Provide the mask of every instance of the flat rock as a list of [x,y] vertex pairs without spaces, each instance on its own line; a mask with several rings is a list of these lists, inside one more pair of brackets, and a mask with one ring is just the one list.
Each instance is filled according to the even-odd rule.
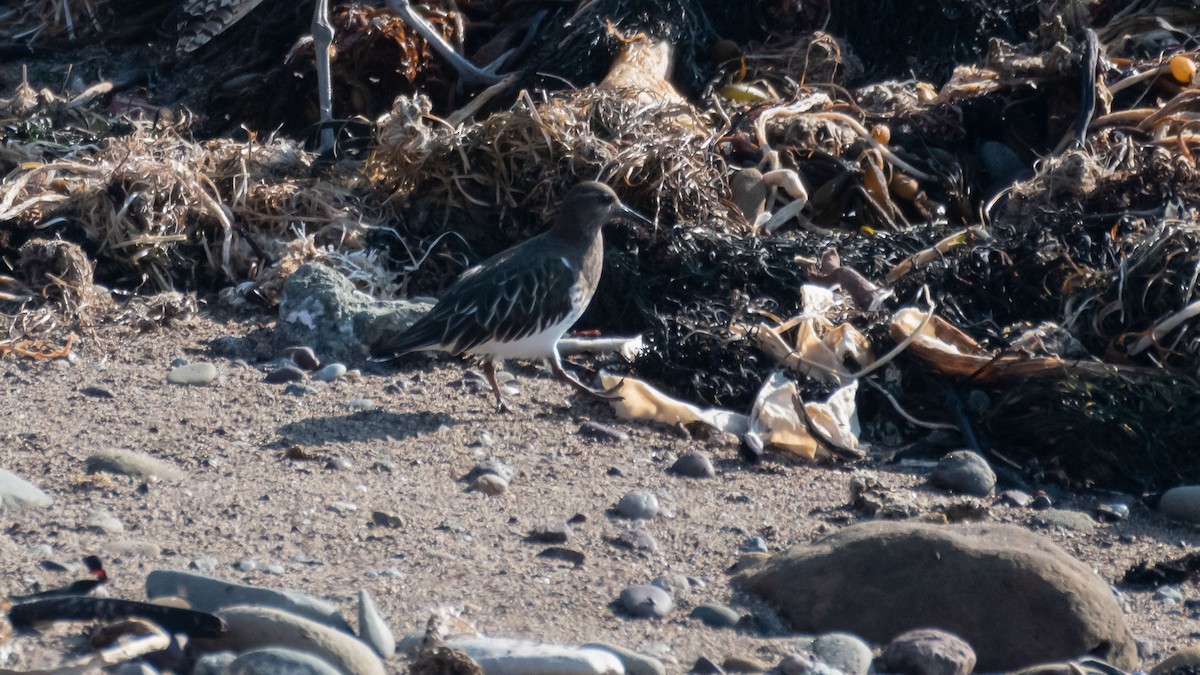
[[1200,485],[1187,485],[1173,488],[1166,491],[1161,497],[1158,505],[1159,511],[1169,518],[1190,523],[1200,523]]
[[309,652],[284,647],[272,646],[246,651],[229,663],[224,673],[228,675],[340,675],[340,671],[327,661]]
[[365,589],[361,589],[358,596],[359,606],[358,622],[360,638],[372,647],[381,656],[385,659],[390,659],[396,653],[396,642],[393,634],[387,623],[379,612],[373,600]]
[[834,627],[855,633],[872,642],[883,643],[907,629],[937,627],[963,637],[976,651],[980,671],[1014,670],[1031,664],[1073,658],[1108,642],[1110,664],[1130,670],[1138,664],[1136,644],[1107,583],[1083,564],[1046,539],[1016,526],[975,524],[954,526],[875,521],[850,526],[810,544],[799,545],[759,563],[745,559],[746,567],[734,575],[734,584],[774,604],[799,632],[816,632]]
[[53,503],[53,499],[34,485],[7,470],[0,468],[0,510],[28,509],[46,507]]
[[312,376],[312,379],[322,382],[332,382],[342,378],[346,374],[347,370],[346,366],[340,363],[331,363],[316,371]]
[[228,631],[220,637],[202,641],[204,646],[241,652],[261,647],[280,646],[310,652],[333,666],[337,672],[359,675],[383,675],[387,672],[381,659],[370,647],[352,634],[280,609],[255,605],[238,605],[223,608],[215,613],[226,623]]
[[639,584],[627,588],[622,591],[619,598],[619,604],[630,615],[638,618],[665,617],[673,608],[673,602],[670,595],[664,589],[648,584]]
[[943,456],[930,475],[930,484],[954,493],[983,497],[990,496],[994,491],[997,479],[996,474],[984,458],[976,453],[968,450],[958,450]]
[[620,646],[606,643],[586,643],[581,647],[608,651],[616,655],[624,667],[624,674],[629,675],[666,675],[666,668],[662,662],[652,657],[644,655]]
[[204,386],[215,380],[218,375],[218,370],[214,364],[207,362],[195,362],[173,367],[167,374],[167,382],[178,385],[193,386]]
[[625,672],[621,661],[615,653],[607,649],[550,644],[503,638],[487,637],[465,637],[446,640],[448,645],[464,652],[477,663],[483,673],[501,675],[619,675]]
[[1089,515],[1083,512],[1060,509],[1049,509],[1039,513],[1034,519],[1036,523],[1044,527],[1057,527],[1073,531],[1088,533],[1095,533],[1096,527],[1094,519]]
[[121,449],[109,449],[92,454],[85,461],[85,468],[88,473],[107,473],[124,475],[144,480],[152,478],[162,480],[182,480],[186,474],[171,463],[137,452]]
[[884,648],[881,658],[881,663],[886,672],[916,675],[970,675],[976,665],[976,656],[970,645],[956,635],[934,629],[915,629],[899,634]]
[[870,670],[874,656],[871,646],[855,635],[842,632],[833,632],[821,635],[814,639],[811,648],[812,654],[823,662],[838,669],[847,675],[866,675]]
[[651,491],[631,491],[621,497],[616,507],[616,512],[625,517],[636,520],[649,520],[655,517],[659,512],[659,503],[657,498]]
[[266,374],[263,379],[263,383],[274,384],[278,384],[299,382],[305,380],[307,376],[304,371],[297,366],[291,365],[283,365]]
[[709,627],[718,628],[729,628],[736,627],[740,619],[740,615],[733,609],[724,605],[713,603],[705,603],[694,607],[689,616],[697,619]]
[[147,576],[145,584],[147,598],[169,596],[187,597],[193,608],[199,611],[213,613],[223,608],[238,605],[257,605],[282,610],[348,633],[352,631],[335,606],[325,601],[302,593],[245,585],[176,570],[154,570]]

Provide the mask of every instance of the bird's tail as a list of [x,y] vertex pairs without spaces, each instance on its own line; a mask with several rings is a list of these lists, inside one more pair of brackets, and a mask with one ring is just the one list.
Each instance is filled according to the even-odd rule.
[[419,322],[406,330],[400,331],[385,331],[375,338],[368,348],[372,360],[379,361],[391,361],[410,353],[436,347],[437,343],[435,336],[429,335],[428,327]]

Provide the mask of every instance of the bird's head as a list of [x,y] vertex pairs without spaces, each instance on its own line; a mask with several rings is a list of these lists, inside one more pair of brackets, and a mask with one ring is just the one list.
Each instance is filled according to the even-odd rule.
[[625,217],[648,226],[652,221],[643,215],[623,204],[612,189],[603,183],[592,181],[588,181],[576,185],[565,196],[557,217],[556,228],[561,231],[566,230],[581,234],[592,234],[615,217]]

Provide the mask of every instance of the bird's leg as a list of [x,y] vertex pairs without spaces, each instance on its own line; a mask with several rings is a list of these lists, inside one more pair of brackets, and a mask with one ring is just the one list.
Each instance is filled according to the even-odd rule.
[[434,27],[412,9],[410,0],[387,0],[387,4],[405,23],[411,27],[440,55],[449,62],[459,75],[461,81],[466,84],[478,83],[490,85],[500,81],[503,77],[493,72],[508,55],[503,55],[497,61],[483,68],[477,67],[455,51],[453,47],[438,33]]
[[496,377],[495,366],[494,360],[488,359],[484,360],[483,369],[486,379],[491,386],[497,400],[497,408],[498,412],[508,413],[512,412],[511,408],[503,396]]
[[599,390],[593,389],[582,383],[573,377],[563,369],[560,358],[556,349],[549,359],[554,374],[562,381],[573,386],[576,390],[585,395],[605,400],[620,400],[621,398],[617,393],[620,387],[620,384],[605,390]]
[[328,11],[328,0],[316,0],[312,28],[313,41],[316,60],[320,118],[320,127],[319,143],[316,151],[318,155],[323,155],[334,148],[334,132],[332,126],[332,103],[330,51],[333,43],[334,33]]

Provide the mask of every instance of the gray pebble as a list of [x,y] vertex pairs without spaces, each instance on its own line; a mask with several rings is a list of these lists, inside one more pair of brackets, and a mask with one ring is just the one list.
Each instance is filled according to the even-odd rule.
[[92,530],[104,534],[116,534],[123,533],[125,529],[121,521],[106,511],[99,511],[94,513],[88,518],[87,527]]
[[276,384],[298,382],[303,381],[306,377],[305,373],[300,368],[290,365],[286,365],[278,368],[267,374],[263,379],[263,383]]
[[841,632],[832,632],[817,637],[813,642],[811,649],[812,653],[823,662],[840,670],[847,675],[865,675],[869,672],[874,656],[871,646],[853,634]]
[[285,388],[284,393],[290,395],[299,397],[315,393],[315,389],[308,385],[295,383],[291,383]]
[[214,364],[206,362],[198,362],[177,366],[171,369],[167,376],[167,381],[172,384],[190,386],[201,386],[209,384],[217,378],[218,372]]
[[360,637],[385,659],[390,659],[396,653],[396,643],[393,633],[380,613],[366,589],[362,589],[359,593],[359,614],[358,621]]
[[286,348],[282,353],[282,356],[290,360],[303,370],[312,371],[320,367],[320,361],[310,347],[304,346],[294,346]]
[[1048,509],[1035,516],[1034,521],[1044,527],[1057,527],[1073,531],[1088,533],[1095,532],[1096,528],[1095,521],[1088,514],[1076,511],[1060,509]]
[[239,656],[228,666],[227,675],[338,675],[339,670],[328,662],[316,655],[305,651],[278,646],[268,646],[246,651]]
[[1191,523],[1200,523],[1200,485],[1186,485],[1169,489],[1161,497],[1158,505],[1159,511],[1169,518],[1180,521]]
[[740,615],[734,610],[724,605],[713,603],[707,603],[696,606],[688,616],[699,620],[708,626],[715,628],[729,628],[736,627],[740,619]]
[[624,495],[618,503],[616,509],[619,514],[628,518],[638,520],[649,520],[655,517],[659,511],[659,505],[657,497],[650,491],[633,491]]
[[189,359],[181,357],[177,357],[171,361],[170,366],[172,368],[178,368],[189,364]]
[[589,420],[581,424],[579,431],[580,435],[592,438],[598,440],[613,443],[624,443],[628,441],[630,437],[627,433],[614,427]]
[[969,644],[954,634],[935,629],[913,629],[897,635],[884,649],[880,659],[883,667],[887,672],[906,673],[920,673],[924,675],[968,675],[974,670],[976,656]]
[[115,395],[111,389],[102,385],[91,385],[83,388],[79,391],[84,395],[95,398],[114,399]]
[[375,408],[375,403],[372,398],[361,397],[359,398],[353,399],[345,404],[346,407],[352,410],[358,411],[369,410]]
[[323,382],[332,382],[341,378],[346,374],[347,370],[346,366],[340,363],[330,363],[314,373],[312,377],[315,380]]
[[1020,508],[1024,508],[1030,506],[1033,501],[1033,497],[1027,493],[1016,489],[1010,489],[999,493],[998,498],[1000,502]]
[[189,568],[202,572],[210,571],[214,569],[220,564],[217,558],[211,556],[207,556],[193,560],[189,564]]
[[470,489],[491,496],[497,496],[507,492],[509,486],[508,481],[501,477],[494,474],[483,474],[474,479],[471,483]]
[[1159,601],[1165,602],[1169,604],[1177,604],[1183,602],[1184,596],[1177,586],[1166,585],[1158,587],[1155,591],[1154,598]]
[[1123,503],[1114,502],[1112,503],[1104,503],[1098,504],[1095,508],[1095,514],[1101,520],[1107,522],[1115,522],[1123,520],[1129,517],[1129,506]]
[[204,654],[197,658],[192,670],[192,675],[227,675],[229,666],[236,660],[237,656],[234,652],[225,650]]
[[674,462],[670,470],[673,473],[681,476],[695,478],[710,478],[716,475],[713,465],[707,454],[701,451],[692,451],[681,456]]
[[53,499],[31,483],[4,469],[0,468],[0,510],[32,508],[38,508],[48,506],[53,503]]
[[495,457],[488,457],[477,462],[467,475],[466,480],[470,481],[482,475],[489,474],[498,476],[506,481],[511,481],[515,472],[505,463],[501,460]]
[[244,572],[252,572],[258,570],[261,564],[258,560],[247,558],[239,561],[233,566],[238,570]]
[[572,538],[574,533],[571,527],[566,523],[551,523],[541,525],[531,530],[527,536],[527,540],[537,543],[556,544],[568,543]]
[[674,597],[681,597],[690,592],[691,584],[687,576],[680,574],[671,574],[658,577],[651,582],[654,585],[665,590]]
[[669,594],[661,588],[647,584],[639,584],[627,588],[622,591],[619,598],[620,606],[631,615],[638,618],[665,617],[673,608],[673,602]]
[[959,450],[946,455],[940,460],[930,476],[930,483],[951,492],[981,497],[991,496],[996,484],[996,475],[983,457],[969,450]]
[[745,543],[740,547],[740,551],[752,553],[765,553],[769,551],[768,546],[764,538],[760,536],[753,536],[746,539]]
[[111,671],[112,675],[158,675],[159,671],[155,667],[143,660],[138,659],[131,661],[127,661],[117,666]]

